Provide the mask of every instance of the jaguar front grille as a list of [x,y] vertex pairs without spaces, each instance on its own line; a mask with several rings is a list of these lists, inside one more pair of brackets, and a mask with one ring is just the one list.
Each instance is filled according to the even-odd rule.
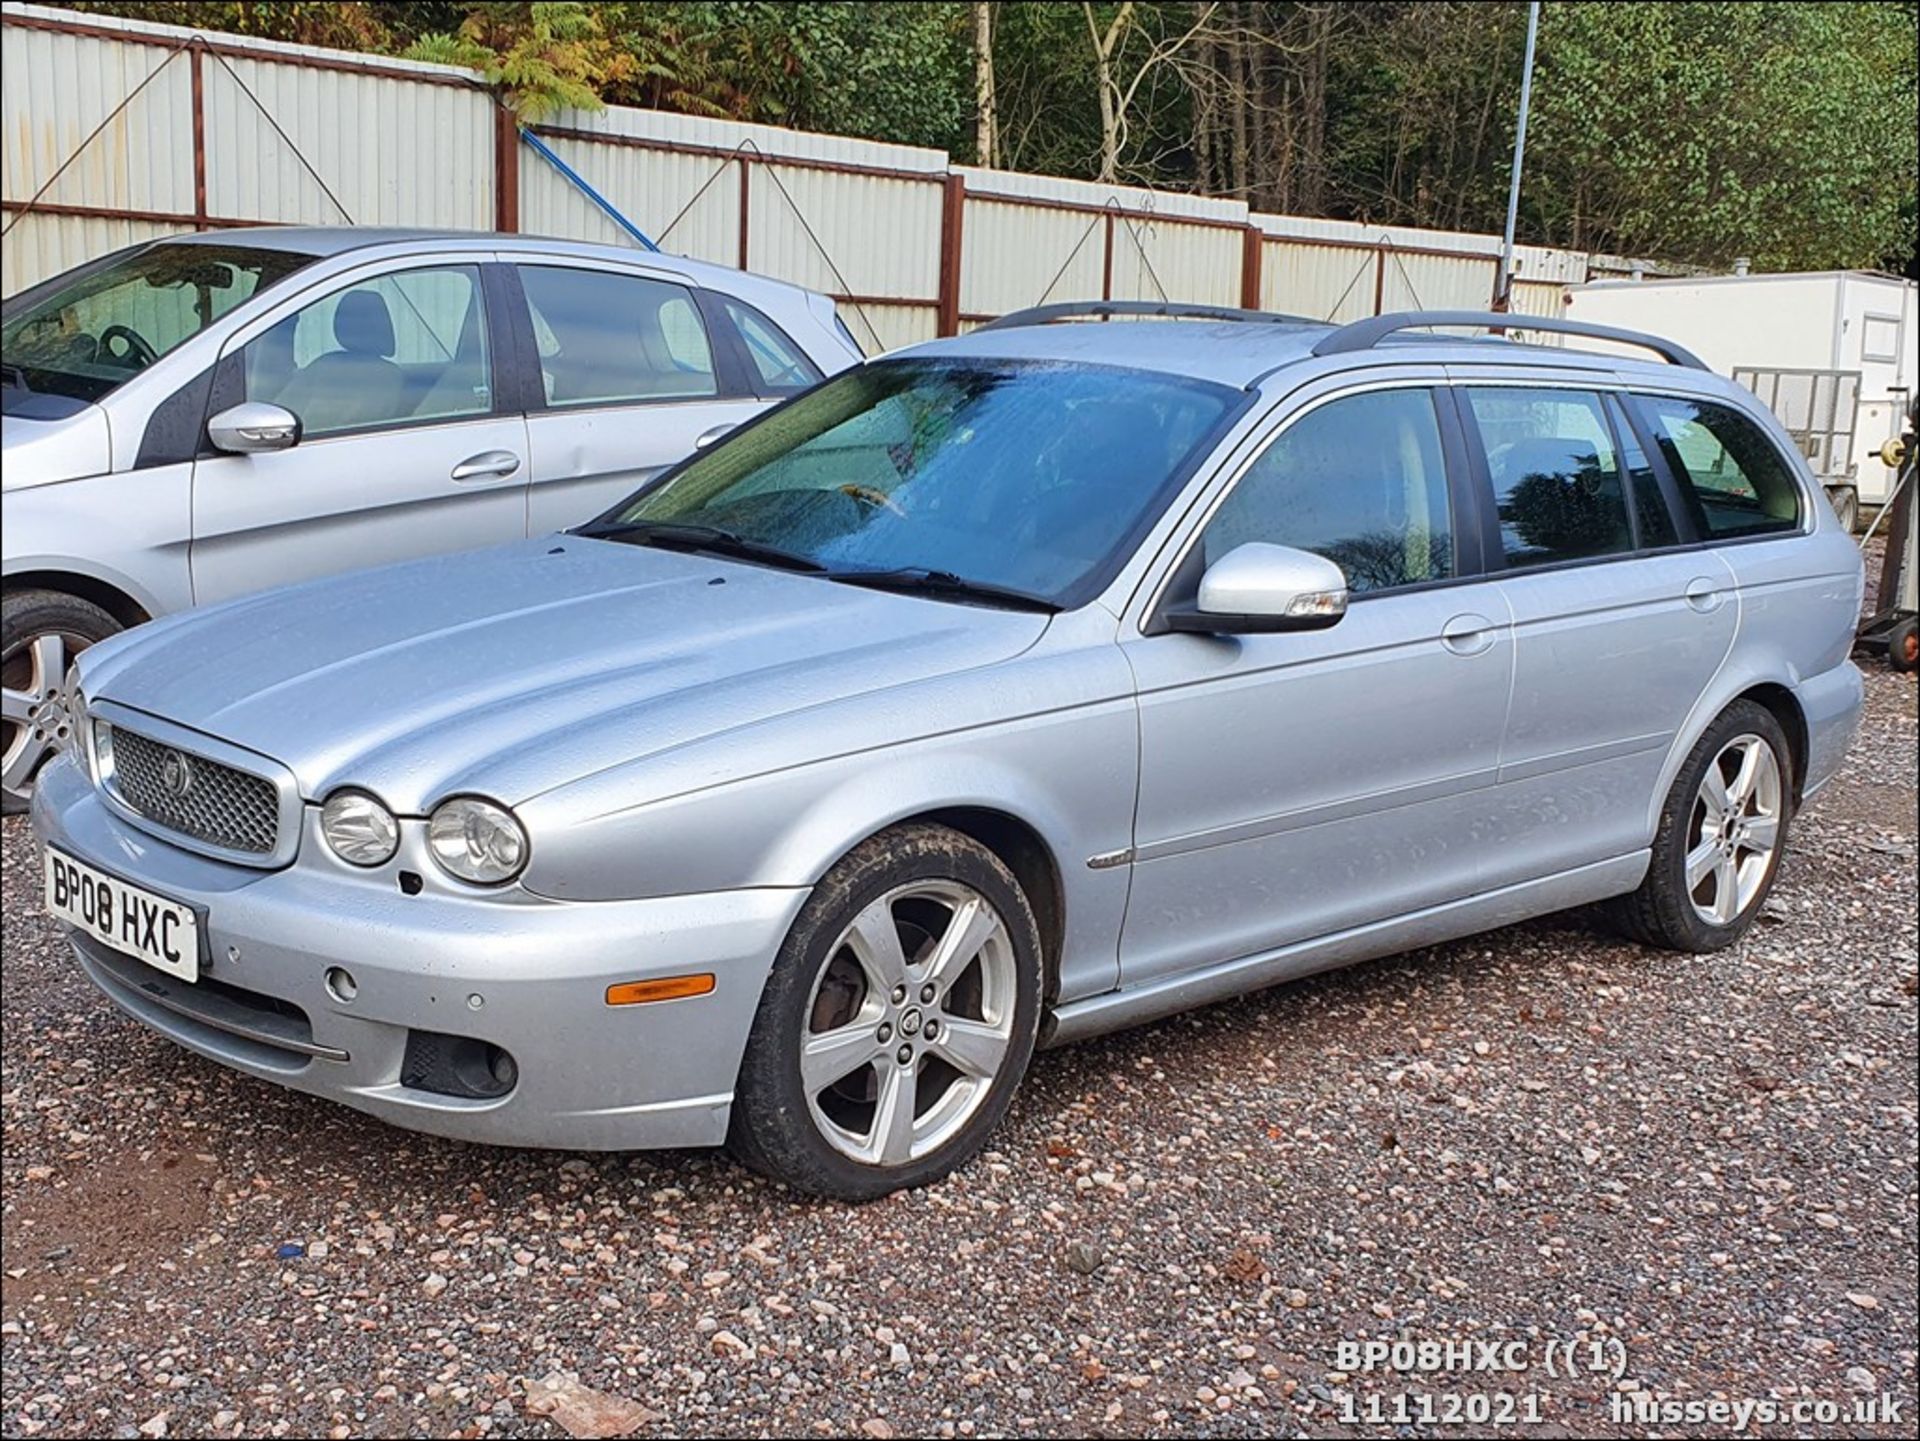
[[124,806],[154,825],[204,844],[243,855],[267,857],[279,844],[280,803],[273,781],[179,746],[164,743],[116,724],[110,729],[111,787]]

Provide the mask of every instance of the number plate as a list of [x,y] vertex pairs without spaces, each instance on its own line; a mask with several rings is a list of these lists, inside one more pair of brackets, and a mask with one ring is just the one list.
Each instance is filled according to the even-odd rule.
[[49,848],[45,852],[45,902],[50,914],[90,934],[105,945],[187,982],[197,981],[200,950],[199,919],[193,908],[128,884]]

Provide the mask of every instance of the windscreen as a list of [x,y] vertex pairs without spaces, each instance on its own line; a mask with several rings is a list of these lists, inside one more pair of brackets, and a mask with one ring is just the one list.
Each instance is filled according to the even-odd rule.
[[844,374],[778,409],[615,511],[605,523],[649,522],[707,526],[808,559],[833,572],[923,568],[1061,603],[1077,603],[1088,585],[1100,583],[1243,397],[1228,387],[1169,375],[1100,366],[1001,360],[922,358],[875,363]]
[[238,305],[311,262],[314,256],[282,250],[233,245],[161,243],[142,247],[53,279],[9,301],[0,325],[0,356],[9,414],[21,408],[15,402],[34,395],[88,403],[103,397],[160,357],[207,328]]

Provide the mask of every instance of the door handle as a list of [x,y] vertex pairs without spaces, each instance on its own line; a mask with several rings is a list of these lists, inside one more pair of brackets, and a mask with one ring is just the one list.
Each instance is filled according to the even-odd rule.
[[699,450],[707,448],[736,428],[736,422],[726,422],[714,426],[701,433],[694,441],[694,449]]
[[1687,603],[1700,613],[1710,613],[1723,603],[1724,595],[1720,583],[1705,577],[1696,577],[1689,582],[1685,591]]
[[1441,630],[1441,641],[1444,647],[1456,655],[1471,656],[1480,654],[1491,648],[1495,639],[1495,627],[1493,621],[1479,614],[1467,613],[1450,618]]
[[450,473],[450,478],[456,482],[510,476],[519,469],[521,462],[518,456],[507,450],[491,450],[478,453],[457,464]]

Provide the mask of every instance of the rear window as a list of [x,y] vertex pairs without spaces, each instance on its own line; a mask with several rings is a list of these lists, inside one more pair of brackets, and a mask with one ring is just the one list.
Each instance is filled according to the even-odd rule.
[[519,271],[532,319],[546,402],[555,407],[711,397],[719,392],[706,326],[691,292],[686,287],[637,275],[549,266],[521,266]]
[[1714,539],[1792,532],[1802,524],[1802,492],[1787,463],[1756,424],[1732,408],[1721,404],[1674,397],[1641,395],[1633,399],[1672,471],[1703,538]]
[[1484,446],[1506,566],[1512,570],[1629,552],[1635,548],[1625,483],[1598,394],[1558,389],[1499,389],[1471,387],[1464,392]]
[[784,331],[756,309],[727,296],[723,301],[727,315],[738,331],[763,394],[790,394],[807,388],[823,379],[822,373]]
[[159,358],[195,336],[243,303],[312,262],[312,255],[242,245],[160,243],[142,247],[53,279],[9,301],[0,331],[0,351],[11,414],[17,394],[96,402]]

